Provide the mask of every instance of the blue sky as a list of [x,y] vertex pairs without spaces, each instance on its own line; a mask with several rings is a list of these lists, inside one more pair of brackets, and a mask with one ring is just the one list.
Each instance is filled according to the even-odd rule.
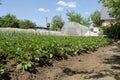
[[62,20],[67,21],[67,19],[66,12],[68,11],[72,11],[70,10],[77,12],[81,14],[82,16],[87,17],[92,13],[97,10],[101,11],[101,4],[98,3],[98,0],[3,0],[1,1],[3,5],[0,5],[0,16],[3,16],[7,14],[8,13],[16,15],[17,18],[22,20],[26,19],[30,20],[34,22],[38,25],[40,25],[45,26],[46,24],[46,17],[48,17],[48,22],[51,22],[53,16],[58,15],[59,15],[64,19]]

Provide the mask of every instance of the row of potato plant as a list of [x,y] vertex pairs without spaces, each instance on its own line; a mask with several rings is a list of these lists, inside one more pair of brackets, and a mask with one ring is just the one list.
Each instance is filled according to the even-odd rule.
[[113,40],[106,38],[88,37],[69,36],[49,36],[41,35],[36,33],[32,33],[14,32],[0,32],[0,54],[1,54],[6,58],[4,59],[9,60],[11,59],[15,61],[16,61],[17,65],[17,69],[27,70],[30,67],[36,63],[34,62],[40,61],[43,57],[47,59],[56,57],[57,56],[61,56],[67,54],[75,54],[91,50],[93,51],[97,48],[103,46],[104,46],[112,42]]

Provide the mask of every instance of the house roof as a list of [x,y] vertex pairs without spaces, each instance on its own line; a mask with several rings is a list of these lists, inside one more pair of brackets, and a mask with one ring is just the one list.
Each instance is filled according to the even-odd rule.
[[101,20],[111,20],[116,18],[114,18],[109,16],[108,9],[107,7],[102,7],[101,14]]

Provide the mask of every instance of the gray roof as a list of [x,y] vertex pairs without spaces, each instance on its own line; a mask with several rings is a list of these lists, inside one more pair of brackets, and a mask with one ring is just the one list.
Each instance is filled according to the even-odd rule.
[[101,14],[101,20],[107,20],[116,19],[114,18],[109,16],[108,9],[107,7],[102,7]]

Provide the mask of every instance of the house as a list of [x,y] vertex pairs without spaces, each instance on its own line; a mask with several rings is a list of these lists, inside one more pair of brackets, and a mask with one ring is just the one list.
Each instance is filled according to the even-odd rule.
[[112,23],[115,23],[117,20],[118,22],[118,20],[114,18],[109,16],[108,9],[107,7],[102,7],[101,14],[102,26],[106,26]]

